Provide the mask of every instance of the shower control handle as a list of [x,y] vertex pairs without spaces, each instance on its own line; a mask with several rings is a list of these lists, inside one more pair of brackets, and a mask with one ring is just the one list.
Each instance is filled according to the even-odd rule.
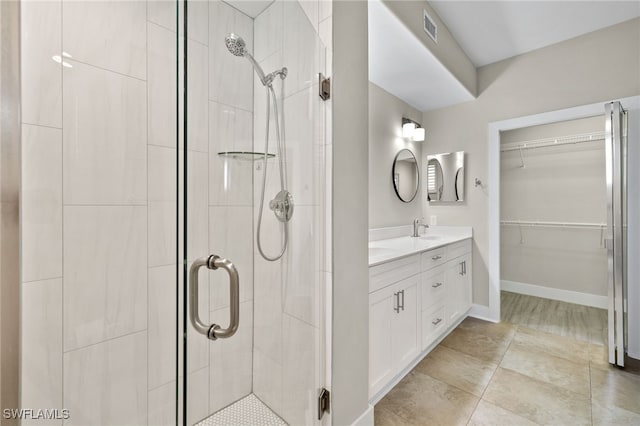
[[[234,264],[230,261],[215,255],[211,255],[207,257],[200,258],[194,261],[191,266],[189,276],[189,311],[190,321],[193,327],[200,333],[206,336],[211,340],[215,340],[219,338],[228,338],[234,335],[238,329],[239,321],[239,277],[238,272]],[[202,322],[199,315],[198,292],[198,274],[199,270],[202,266],[206,266],[210,270],[224,269],[229,275],[230,289],[230,319],[228,328],[223,328],[217,324],[211,324],[207,325]]]
[[292,195],[286,190],[281,190],[269,203],[269,207],[274,213],[279,221],[285,223],[291,220],[293,213],[294,205]]

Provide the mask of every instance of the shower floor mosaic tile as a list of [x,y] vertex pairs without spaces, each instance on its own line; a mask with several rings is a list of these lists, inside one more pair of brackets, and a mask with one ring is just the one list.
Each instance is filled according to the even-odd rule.
[[287,424],[269,408],[253,394],[250,394],[200,422],[197,426],[287,426]]

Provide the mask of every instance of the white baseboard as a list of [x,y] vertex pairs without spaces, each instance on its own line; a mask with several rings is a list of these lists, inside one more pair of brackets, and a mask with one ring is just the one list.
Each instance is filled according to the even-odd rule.
[[501,322],[499,318],[494,318],[490,308],[488,306],[473,304],[469,312],[468,316],[479,319],[495,323]]
[[505,280],[501,280],[501,290],[555,300],[599,308],[604,309],[608,309],[608,297],[602,296],[579,292],[548,287]]
[[366,410],[356,419],[352,425],[353,426],[374,426],[374,410],[373,406],[369,404]]

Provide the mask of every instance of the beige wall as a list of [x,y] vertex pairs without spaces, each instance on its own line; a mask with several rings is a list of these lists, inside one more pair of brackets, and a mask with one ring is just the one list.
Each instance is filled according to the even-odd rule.
[[394,159],[399,150],[406,148],[413,152],[418,161],[420,172],[420,180],[422,180],[422,173],[421,160],[423,142],[409,142],[401,137],[401,121],[403,116],[421,123],[421,113],[417,110],[378,86],[370,82],[369,89],[369,228],[375,228],[404,225],[410,225],[415,218],[422,217],[422,208],[419,193],[412,202],[406,203],[400,200],[395,193],[392,177],[392,168]]
[[367,180],[368,161],[368,52],[367,45],[368,15],[367,2],[357,1],[333,1],[333,39],[342,41],[333,45],[332,104],[332,138],[333,144],[332,195],[332,242],[333,291],[332,334],[332,417],[334,425],[350,425],[368,409],[368,337],[369,333],[368,292],[368,228],[367,224],[368,206]]
[[[501,153],[501,220],[544,221],[606,223],[605,145],[603,139],[583,144],[534,149],[523,151],[525,167],[523,169],[519,151],[509,151]],[[607,292],[607,252],[603,245],[601,229],[558,228],[503,226],[501,230],[501,279],[522,283],[605,296]],[[500,143],[514,144],[535,140],[604,131],[604,117],[598,116],[589,118],[518,129],[501,133]]]
[[[409,1],[383,0],[383,2],[407,27],[435,56],[460,82],[469,92],[475,96],[477,92],[476,68],[450,33],[433,8],[425,1]],[[434,42],[425,32],[423,26],[423,13],[424,9],[437,24],[438,42]]]
[[[623,23],[478,69],[478,98],[474,101],[423,113],[427,134],[428,152],[465,150],[468,181],[472,182],[475,177],[486,181],[488,160],[487,155],[487,131],[490,122],[636,95],[640,92],[640,18]],[[474,230],[473,302],[488,306],[488,193],[492,188],[470,187],[463,205],[430,206],[423,200],[424,215],[437,215],[439,225],[471,225]]]

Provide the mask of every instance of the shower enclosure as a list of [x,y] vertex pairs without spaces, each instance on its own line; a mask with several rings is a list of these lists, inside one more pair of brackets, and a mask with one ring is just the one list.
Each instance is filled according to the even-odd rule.
[[[331,72],[331,3],[322,1],[60,1],[21,1],[21,233],[21,408],[55,409],[47,424],[91,425],[294,424],[330,424],[329,414],[319,412],[319,395],[329,388],[327,310],[330,284],[330,102],[319,95],[323,77]],[[23,425],[42,421],[23,419]]]

